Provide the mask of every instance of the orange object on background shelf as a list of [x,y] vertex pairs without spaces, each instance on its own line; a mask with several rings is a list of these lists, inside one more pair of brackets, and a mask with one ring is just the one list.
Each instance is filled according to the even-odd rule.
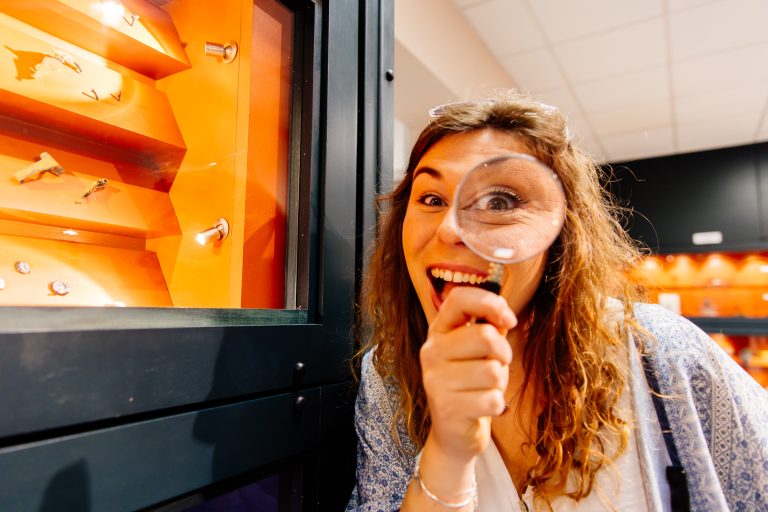
[[722,333],[709,333],[709,336],[724,350],[732,357],[737,360],[736,347],[733,340],[728,336]]
[[747,287],[758,287],[765,288],[768,292],[768,256],[762,252],[757,254],[748,254],[742,261],[737,273],[735,274],[733,282],[734,286]]
[[634,275],[644,283],[647,283],[658,288],[662,288],[666,286],[667,273],[665,273],[664,266],[663,257],[652,255],[648,255],[643,258],[639,264],[633,269]]
[[696,280],[696,285],[702,287],[725,287],[732,286],[737,272],[737,265],[736,258],[728,255],[716,253],[705,256],[698,269]]
[[664,269],[666,277],[666,286],[670,288],[689,288],[697,286],[699,282],[697,275],[698,269],[698,265],[696,260],[693,256],[685,254],[679,255],[669,255],[665,257],[666,264],[664,265]]
[[648,256],[638,267],[638,272],[644,272],[649,278],[649,295],[652,300],[658,302],[660,293],[672,293],[680,295],[681,315],[693,317],[768,317],[768,256],[763,252],[744,253],[681,254],[661,256]]

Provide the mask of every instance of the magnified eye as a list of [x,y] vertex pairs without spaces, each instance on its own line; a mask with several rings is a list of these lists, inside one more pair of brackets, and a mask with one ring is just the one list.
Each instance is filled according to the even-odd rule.
[[506,212],[520,206],[522,200],[518,195],[511,191],[507,190],[491,190],[478,198],[473,208],[486,211]]

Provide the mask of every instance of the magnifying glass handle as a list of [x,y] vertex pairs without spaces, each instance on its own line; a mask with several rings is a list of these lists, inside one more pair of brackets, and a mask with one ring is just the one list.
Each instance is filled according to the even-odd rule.
[[479,287],[498,295],[501,290],[501,284],[504,272],[504,265],[496,262],[489,262],[489,272],[485,281],[479,285]]
[[478,287],[491,292],[495,294],[500,294],[501,288],[501,284],[490,280],[480,284]]
[[[489,275],[486,281],[485,281],[477,286],[498,295],[501,290],[501,279],[503,275],[503,265],[492,261],[489,265]],[[474,321],[477,323],[489,323],[483,318],[478,318]]]

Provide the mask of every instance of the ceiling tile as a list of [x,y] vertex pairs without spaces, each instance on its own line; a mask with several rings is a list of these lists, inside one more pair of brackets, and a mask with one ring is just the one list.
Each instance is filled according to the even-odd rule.
[[670,104],[669,100],[650,100],[640,97],[620,107],[596,112],[589,112],[587,116],[593,129],[597,135],[602,137],[613,134],[651,130],[663,126],[670,126],[672,122]]
[[[468,8],[463,12],[490,50],[497,56],[502,57],[543,47],[546,43],[542,34],[527,8],[521,0],[491,0]],[[514,24],[509,22],[514,19]]]
[[656,129],[638,132],[606,136],[601,138],[601,142],[605,150],[608,161],[615,162],[671,154],[675,152],[673,140],[673,132],[671,127],[663,127]]
[[552,0],[530,0],[528,3],[538,19],[544,32],[550,42],[557,43],[635,23],[662,15],[662,0],[588,0],[574,1]]
[[768,99],[768,84],[748,84],[737,88],[684,96],[675,100],[675,120],[681,124],[688,124],[706,121],[714,122],[718,119],[736,116],[743,116],[746,122],[754,129],[759,121]]
[[768,16],[768,2],[764,0],[731,0],[727,2],[717,2],[670,15],[670,42],[671,56],[673,60],[681,60],[739,47],[768,41],[768,31],[764,29]]
[[515,82],[524,89],[532,91],[557,87],[563,87],[565,83],[564,77],[559,68],[557,63],[549,49],[540,49],[500,59],[502,65]]
[[744,116],[733,116],[729,117],[721,117],[715,122],[710,123],[702,122],[686,124],[678,124],[677,131],[678,148],[681,152],[701,150],[747,144],[754,142],[756,125],[754,121]]
[[602,148],[596,139],[589,139],[585,138],[575,142],[575,146],[596,161],[600,163],[607,161],[605,154]]
[[642,97],[650,101],[669,100],[670,94],[668,71],[666,66],[662,66],[629,73],[576,85],[572,87],[580,103],[586,112],[593,112],[616,108],[635,102]]
[[714,3],[719,2],[724,2],[727,0],[667,0],[668,2],[670,12],[674,12],[682,10],[690,9],[690,8],[706,4]]
[[675,97],[682,97],[714,91],[738,87],[746,83],[755,83],[768,84],[768,66],[764,65],[768,60],[768,43],[737,49],[675,63],[673,67],[673,85]]
[[589,154],[598,161],[603,161],[605,157],[603,149],[600,145],[598,140],[594,135],[590,127],[584,118],[578,117],[569,117],[567,121],[569,131],[572,137],[572,141],[575,146]]
[[563,67],[567,79],[574,83],[579,83],[646,68],[656,67],[666,62],[666,47],[662,20],[648,21],[621,29],[558,45],[554,48],[556,56]]
[[481,3],[482,3],[488,0],[453,0],[454,4],[458,7],[460,8],[464,8]]
[[534,92],[532,95],[535,99],[558,108],[563,116],[567,119],[583,117],[583,112],[575,98],[567,88],[557,88],[555,89]]

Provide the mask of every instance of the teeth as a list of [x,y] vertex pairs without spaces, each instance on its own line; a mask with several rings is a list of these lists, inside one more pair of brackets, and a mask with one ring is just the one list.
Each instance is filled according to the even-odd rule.
[[433,277],[436,278],[441,279],[447,282],[477,284],[483,283],[487,278],[474,274],[435,268],[433,267],[430,272]]

